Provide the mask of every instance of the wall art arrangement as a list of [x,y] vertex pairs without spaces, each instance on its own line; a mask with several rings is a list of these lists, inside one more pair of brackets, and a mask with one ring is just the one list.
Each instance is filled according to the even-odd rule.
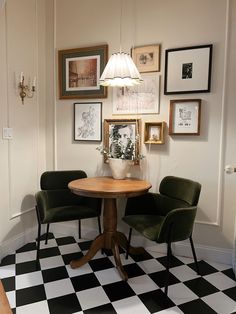
[[165,142],[164,136],[165,128],[165,123],[164,121],[162,122],[145,122],[144,133],[144,143],[147,144],[164,144]]
[[201,105],[201,99],[178,99],[176,100],[171,100],[170,103],[169,126],[169,135],[200,135],[200,127]]
[[74,103],[74,141],[102,141],[102,102],[92,102],[88,103]]
[[155,73],[147,73],[142,75],[143,80],[142,84],[129,87],[113,87],[113,114],[146,114],[159,113],[160,84],[160,76]]
[[189,47],[170,49],[166,50],[165,55],[165,71],[164,90],[164,94],[174,94],[195,93],[210,92],[211,82],[212,53],[212,44],[208,45],[205,45]]
[[104,87],[99,84],[99,79],[101,74],[104,69],[108,59],[108,45],[100,45],[102,46],[97,46],[58,51],[58,55],[59,83],[59,95],[60,99],[66,99],[101,98],[107,98],[107,87]]
[[139,47],[136,47],[132,48],[131,52],[132,58],[133,59],[136,66],[140,73],[151,72],[159,72],[160,70],[160,45],[158,44],[154,44],[156,45],[151,45]]
[[[138,136],[136,136],[140,134],[140,119],[104,119],[104,146],[107,151],[112,154],[117,148],[125,151],[127,147],[130,151],[130,143],[134,156],[139,156],[140,146],[140,141]],[[107,162],[107,157],[108,156],[104,155],[104,162]],[[136,159],[135,164],[137,164],[140,162]],[[114,138],[117,139],[118,137],[118,142],[113,140]],[[120,147],[115,147],[118,145]]]

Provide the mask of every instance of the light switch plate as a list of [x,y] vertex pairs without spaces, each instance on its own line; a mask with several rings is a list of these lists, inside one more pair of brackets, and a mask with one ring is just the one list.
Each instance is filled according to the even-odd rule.
[[11,128],[3,127],[2,136],[3,139],[13,139],[13,129]]

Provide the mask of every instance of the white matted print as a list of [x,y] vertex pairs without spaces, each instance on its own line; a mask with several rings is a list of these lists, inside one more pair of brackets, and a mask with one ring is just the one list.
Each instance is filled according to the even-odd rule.
[[91,102],[89,103],[74,103],[74,140],[87,141],[102,141],[101,130],[102,107],[102,102]]
[[154,73],[150,73],[146,74],[142,74],[143,82],[138,85],[130,87],[117,87],[113,89],[113,114],[144,114],[159,113],[159,99],[160,79],[160,75]]

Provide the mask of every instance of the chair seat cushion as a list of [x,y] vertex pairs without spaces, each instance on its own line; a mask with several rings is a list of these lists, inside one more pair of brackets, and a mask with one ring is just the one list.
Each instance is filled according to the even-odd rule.
[[124,216],[122,219],[132,228],[133,228],[139,232],[144,236],[150,240],[155,241],[159,238],[158,237],[162,223],[163,222],[165,218],[164,216],[154,215],[130,215],[128,216]]
[[61,222],[62,221],[76,220],[88,218],[97,217],[98,213],[95,209],[87,207],[88,206],[78,205],[73,205],[69,206],[64,206],[51,208],[47,210],[44,214],[44,218],[42,222],[43,223]]

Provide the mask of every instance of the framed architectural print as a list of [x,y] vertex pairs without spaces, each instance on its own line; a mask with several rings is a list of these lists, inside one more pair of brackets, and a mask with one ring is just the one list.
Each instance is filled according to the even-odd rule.
[[164,90],[164,94],[176,94],[193,93],[197,93],[210,92],[211,82],[212,53],[212,44],[208,45],[189,47],[170,49],[166,50],[165,55],[165,67]]
[[133,114],[137,115],[138,114],[154,114],[159,113],[160,84],[160,75],[156,73],[144,73],[142,76],[143,80],[142,84],[138,85],[125,87],[113,87],[113,114],[129,114],[129,115]]
[[164,136],[165,126],[165,122],[145,122],[144,133],[144,143],[147,144],[163,144],[165,143]]
[[74,141],[102,141],[102,102],[89,102],[91,103],[84,102],[79,103],[74,103]]
[[201,99],[180,99],[176,100],[170,100],[169,127],[169,135],[200,135],[200,127],[201,105]]
[[58,51],[58,58],[59,66],[58,64],[59,80],[59,95],[60,99],[93,98],[107,98],[107,88],[99,84],[99,79],[104,69],[107,62],[108,56],[108,45],[102,45],[91,47],[81,48],[66,50],[62,50]]
[[159,72],[160,70],[160,46],[161,45],[157,44],[155,45],[151,45],[139,47],[134,47],[131,52],[132,56],[133,59],[136,66],[140,73],[151,72]]
[[[126,155],[132,154],[132,159],[135,159],[135,164],[139,164],[139,160],[136,158],[139,156],[140,148],[140,139],[138,135],[140,134],[140,119],[104,119],[104,147],[105,149],[111,157],[116,158],[121,158],[117,153],[122,152],[124,159],[131,159],[130,156],[126,157]],[[104,162],[107,162],[107,154],[104,158]]]

